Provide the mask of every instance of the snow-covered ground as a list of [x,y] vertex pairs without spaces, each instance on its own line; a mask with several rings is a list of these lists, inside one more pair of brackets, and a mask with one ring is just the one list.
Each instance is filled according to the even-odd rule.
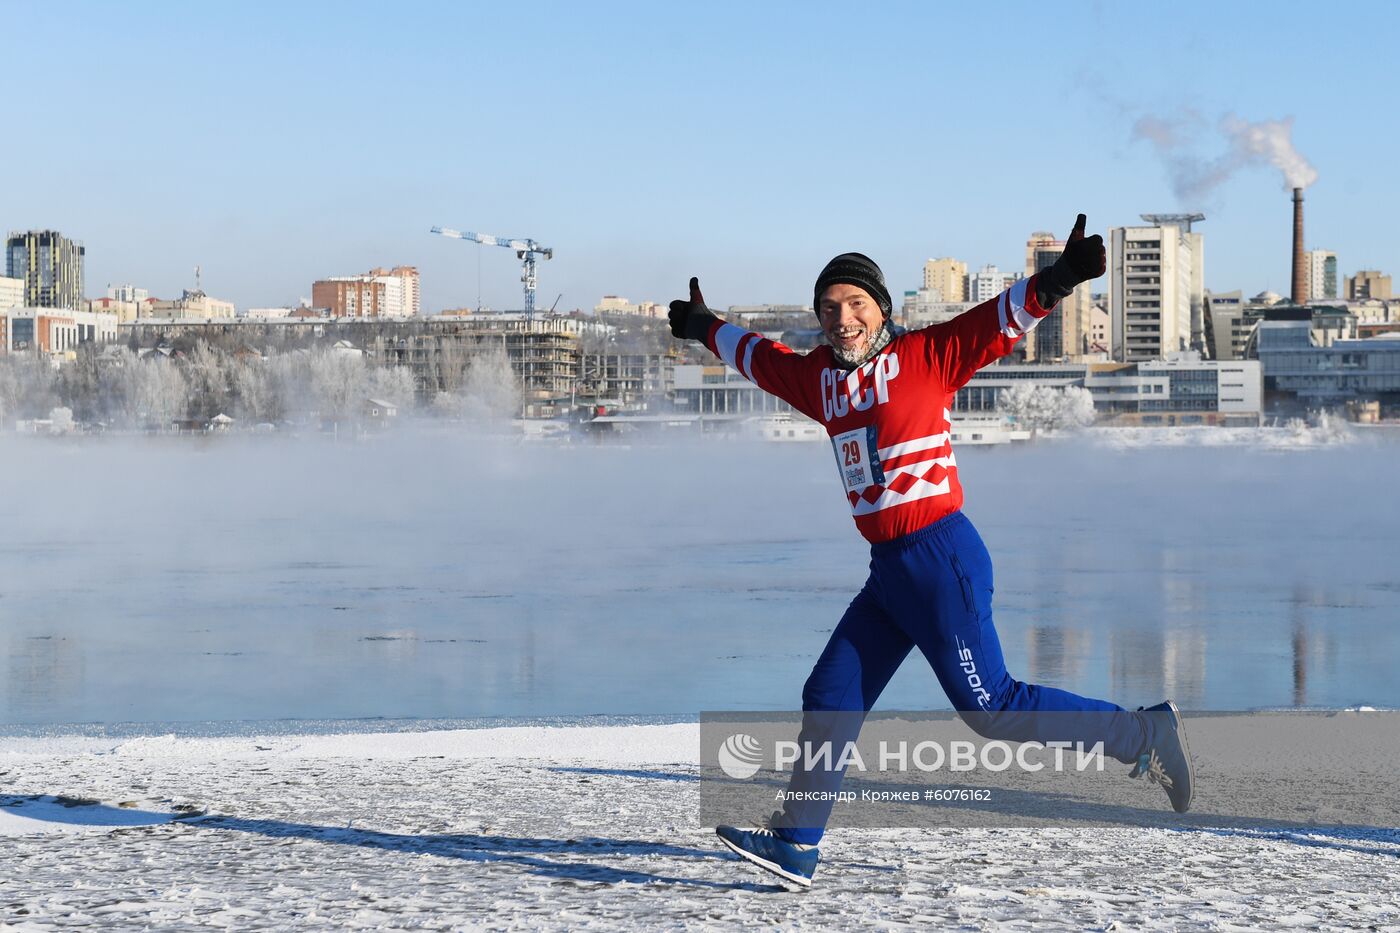
[[709,828],[698,825],[698,725],[531,727],[354,735],[0,739],[0,930],[134,929],[215,925],[245,929],[301,927],[402,929],[738,926],[964,929],[1206,929],[1317,928],[1400,929],[1400,895],[1392,882],[1400,857],[1400,834],[1388,831],[1318,834],[1113,829],[847,830],[830,834],[813,890],[790,893],[720,850]]

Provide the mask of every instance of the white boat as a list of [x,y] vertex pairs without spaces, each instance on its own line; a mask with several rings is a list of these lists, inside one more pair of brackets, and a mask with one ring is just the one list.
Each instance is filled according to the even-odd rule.
[[782,442],[815,441],[827,441],[828,437],[824,429],[814,421],[786,413],[759,416],[745,420],[744,426],[746,431],[753,433],[766,440]]
[[952,418],[951,429],[951,442],[957,446],[1006,444],[1014,441],[1030,440],[1031,432],[1014,426],[1005,416],[993,416],[960,416]]

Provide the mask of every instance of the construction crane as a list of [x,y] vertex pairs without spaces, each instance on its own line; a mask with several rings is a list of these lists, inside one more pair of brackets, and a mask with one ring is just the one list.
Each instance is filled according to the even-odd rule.
[[517,258],[523,260],[523,268],[521,280],[524,284],[525,309],[528,323],[533,321],[537,280],[536,266],[540,256],[546,259],[552,258],[553,249],[542,247],[536,240],[525,238],[509,239],[471,232],[466,232],[434,226],[430,232],[448,237],[471,241],[482,244],[506,247],[516,251]]

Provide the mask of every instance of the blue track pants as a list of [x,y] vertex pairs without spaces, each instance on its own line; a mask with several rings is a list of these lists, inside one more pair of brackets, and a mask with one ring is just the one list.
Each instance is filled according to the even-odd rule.
[[[869,578],[838,624],[803,689],[804,722],[799,742],[817,746],[830,740],[838,750],[857,733],[862,717],[809,715],[827,711],[868,712],[912,648],[917,647],[927,660],[956,711],[983,737],[1011,741],[1083,741],[1087,747],[1102,741],[1105,754],[1124,762],[1135,761],[1150,739],[1150,724],[1144,715],[1127,711],[1114,704],[1061,690],[1017,681],[1008,674],[992,617],[993,573],[989,554],[974,526],[960,511],[903,538],[873,545]],[[777,827],[779,834],[793,842],[815,844],[821,837],[832,807],[831,801],[789,802]],[[789,786],[798,801],[814,790],[834,791],[842,775],[801,771],[800,762]],[[1034,715],[1046,711],[1090,713],[1083,717]]]

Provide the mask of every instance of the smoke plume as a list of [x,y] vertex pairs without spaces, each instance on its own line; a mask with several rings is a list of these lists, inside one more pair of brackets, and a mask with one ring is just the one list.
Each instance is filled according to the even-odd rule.
[[[1243,169],[1268,163],[1281,171],[1285,189],[1308,187],[1317,180],[1318,173],[1294,147],[1292,140],[1293,118],[1249,122],[1232,113],[1221,118],[1212,129],[1204,117],[1193,111],[1184,111],[1175,116],[1144,115],[1136,121],[1132,130],[1132,138],[1146,141],[1153,146],[1166,165],[1175,195],[1184,202],[1202,200]],[[1219,140],[1225,144],[1225,151],[1213,157],[1201,154],[1202,145]]]

